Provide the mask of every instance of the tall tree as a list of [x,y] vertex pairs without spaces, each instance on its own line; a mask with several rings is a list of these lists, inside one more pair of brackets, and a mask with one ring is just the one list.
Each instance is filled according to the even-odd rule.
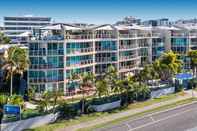
[[82,113],[84,113],[85,103],[85,96],[88,92],[89,94],[89,91],[93,90],[94,86],[95,81],[94,83],[95,78],[93,73],[87,72],[85,72],[80,75],[79,76],[79,81],[80,79],[79,84],[80,86],[79,87],[81,92],[83,96],[82,101]]
[[13,76],[16,72],[16,74],[20,74],[20,76],[22,76],[24,71],[27,70],[29,63],[28,57],[27,54],[26,49],[20,48],[21,47],[12,46],[14,47],[10,47],[7,52],[4,58],[4,62],[2,68],[3,69],[7,70],[7,75],[6,77],[7,79],[10,78],[10,95],[12,95],[13,91]]
[[3,33],[0,32],[0,44],[10,44],[11,42],[10,38],[6,37]]
[[102,96],[106,96],[109,95],[109,90],[107,82],[105,79],[100,79],[96,81],[96,93],[99,97],[100,99]]
[[197,68],[197,50],[193,50],[189,52],[188,55],[191,61],[191,64],[190,64],[193,71],[193,74],[196,78],[197,73],[196,75],[197,70],[196,72]]
[[111,65],[111,67],[110,65],[107,69],[106,75],[105,73],[104,80],[105,78],[107,82],[110,90],[110,92],[116,93],[113,91],[118,91],[118,90],[114,88],[118,87],[116,85],[118,79],[118,75],[117,71],[115,67]]
[[178,55],[174,53],[171,51],[164,53],[160,58],[153,63],[153,64],[155,71],[157,71],[159,75],[160,78],[164,80],[166,80],[172,78],[173,74],[174,76],[175,74],[180,72],[182,67],[182,61],[178,59]]

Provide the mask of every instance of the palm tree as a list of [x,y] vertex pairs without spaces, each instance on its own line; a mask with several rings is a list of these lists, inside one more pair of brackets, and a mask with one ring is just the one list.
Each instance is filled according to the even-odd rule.
[[[75,90],[75,85],[73,84],[78,81],[77,80],[79,80],[79,75],[76,73],[72,73],[71,76],[68,82],[69,86],[68,89],[69,89],[69,93],[71,91],[73,92],[73,90]],[[73,96],[73,95],[72,95]],[[72,98],[73,98],[73,97]]]
[[10,38],[6,37],[3,33],[0,32],[0,44],[10,44],[11,42]]
[[181,71],[182,63],[182,61],[178,59],[178,55],[176,54],[171,51],[164,53],[160,58],[153,63],[153,66],[155,70],[159,75],[160,78],[164,80],[166,80],[172,78],[172,76]]
[[53,108],[53,114],[55,111],[55,109],[59,99],[64,95],[63,92],[62,92],[57,89],[56,88],[53,92],[52,90],[52,94]]
[[144,84],[143,84],[139,87],[139,91],[141,92],[139,92],[141,97],[143,98],[144,101],[148,96],[149,98],[150,92],[150,90],[148,86]]
[[191,67],[193,71],[193,74],[196,78],[196,74],[197,60],[197,50],[193,50],[189,52],[188,55],[191,61]]
[[120,79],[119,79],[115,81],[115,86],[112,88],[114,93],[119,95],[121,100],[121,95],[124,91],[125,93],[125,81]]
[[117,71],[115,67],[111,65],[112,66],[109,66],[106,73],[104,77],[104,80],[105,78],[109,86],[110,91],[119,91],[113,88],[116,88],[116,84],[118,79],[118,75]]
[[20,76],[22,76],[24,71],[27,70],[29,63],[29,62],[26,50],[19,47],[13,46],[14,47],[10,47],[7,52],[4,58],[4,62],[2,68],[2,69],[6,69],[8,73],[7,74],[6,78],[9,78],[10,76],[10,95],[12,95],[13,85],[12,86],[13,76],[15,74],[20,74]]
[[128,104],[129,101],[128,97],[129,99],[129,92],[133,91],[132,92],[134,91],[134,83],[135,85],[134,81],[134,77],[130,75],[128,75],[125,80],[124,85],[127,85],[125,87],[126,95],[127,99],[126,97],[127,101]]
[[99,97],[100,99],[102,96],[106,96],[109,95],[109,88],[106,80],[104,79],[100,79],[96,81],[96,93]]
[[80,79],[79,84],[80,86],[79,87],[81,92],[83,96],[82,101],[82,113],[84,113],[85,103],[85,94],[88,93],[90,93],[88,92],[94,88],[94,79],[95,81],[94,77],[95,78],[93,74],[94,73],[85,72],[80,75],[79,76],[79,81]]

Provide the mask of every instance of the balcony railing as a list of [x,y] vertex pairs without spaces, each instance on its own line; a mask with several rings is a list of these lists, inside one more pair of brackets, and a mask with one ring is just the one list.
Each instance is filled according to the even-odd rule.
[[67,49],[67,53],[70,54],[77,54],[84,53],[93,52],[93,48],[83,48],[79,49]]
[[95,50],[98,51],[115,51],[117,49],[113,47],[107,48],[95,47]]
[[112,34],[97,34],[96,33],[95,38],[116,38],[116,36]]
[[38,36],[32,37],[31,40],[64,40],[64,36],[62,35],[49,35],[47,36],[39,36],[41,37]]
[[117,60],[116,58],[108,57],[96,57],[96,62],[113,62]]
[[197,37],[197,33],[190,33],[190,35],[189,33],[190,37]]
[[151,37],[151,34],[137,34],[137,37]]
[[46,55],[46,50],[29,50],[29,55],[32,56],[42,56]]
[[60,64],[57,66],[52,65],[48,64],[32,64],[30,65],[30,69],[47,69],[60,68],[64,68],[63,64],[64,63]]
[[80,66],[90,64],[94,63],[93,62],[93,60],[82,60],[78,62],[73,64],[74,63],[70,64],[67,63],[67,66]]
[[133,38],[137,37],[137,34],[119,34],[119,37],[122,38]]
[[119,48],[122,49],[128,49],[137,48],[137,45],[120,45]]
[[172,33],[172,37],[187,37],[187,34],[183,33]]
[[85,34],[81,35],[67,35],[66,34],[65,39],[77,39],[75,40],[84,39],[93,39],[93,35],[90,35]]
[[64,50],[63,49],[61,50],[49,50],[47,51],[48,55],[64,55]]
[[44,77],[46,78],[29,78],[29,82],[31,83],[35,83],[48,82],[53,82],[64,81],[63,77],[61,78],[48,78]]
[[130,55],[128,56],[120,56],[119,59],[121,60],[125,60],[135,58],[139,57],[136,55]]
[[120,66],[119,69],[122,70],[127,69],[125,70],[129,69],[132,69],[137,67],[137,65],[129,65],[125,66]]
[[152,37],[160,37],[161,34],[159,33],[152,33]]

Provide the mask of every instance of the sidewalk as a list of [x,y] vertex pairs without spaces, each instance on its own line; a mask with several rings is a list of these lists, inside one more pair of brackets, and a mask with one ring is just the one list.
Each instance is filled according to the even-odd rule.
[[[67,127],[63,129],[60,130],[63,131],[75,131],[81,128],[85,128],[93,126],[100,124],[106,123],[111,121],[117,119],[124,117],[130,116],[135,114],[149,110],[162,106],[170,104],[183,100],[190,98],[191,98],[192,94],[191,90],[187,91],[185,91],[185,96],[180,96],[175,99],[171,100],[158,103],[148,106],[147,106],[143,108],[134,109],[123,112],[118,113],[110,115],[111,116],[101,117],[91,121],[85,122],[75,125]],[[197,97],[197,92],[194,91],[194,96]]]
[[39,116],[31,118],[24,120],[20,120],[15,122],[3,123],[1,128],[2,130],[3,131],[21,131],[25,129],[33,128],[47,124],[54,121],[54,120],[56,116],[56,114],[50,114],[43,116]]

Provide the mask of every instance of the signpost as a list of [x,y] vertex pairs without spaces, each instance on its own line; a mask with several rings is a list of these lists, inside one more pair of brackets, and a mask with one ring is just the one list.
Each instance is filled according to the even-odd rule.
[[6,105],[5,104],[3,108],[5,116],[6,114],[9,115],[14,115],[18,118],[21,119],[21,110],[20,106],[7,104]]

